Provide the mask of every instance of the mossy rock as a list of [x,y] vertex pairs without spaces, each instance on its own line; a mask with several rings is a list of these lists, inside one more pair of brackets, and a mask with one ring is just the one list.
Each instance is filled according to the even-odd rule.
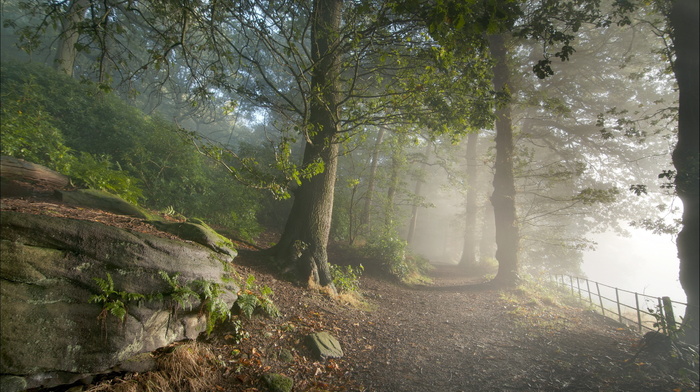
[[293,385],[293,380],[286,376],[280,374],[274,373],[268,373],[263,375],[263,380],[268,387],[270,392],[291,392]]
[[126,215],[149,220],[155,219],[157,217],[149,213],[145,210],[126,201],[120,197],[103,191],[92,189],[81,189],[74,191],[69,191],[57,190],[56,193],[60,200],[68,204],[82,207],[93,208],[122,215]]
[[231,241],[217,232],[200,220],[194,220],[186,222],[166,222],[157,220],[147,221],[160,230],[173,234],[185,240],[188,240],[205,246],[217,252],[228,255],[232,258],[237,257],[237,251]]
[[184,339],[196,340],[207,328],[207,316],[198,312],[204,303],[202,298],[193,300],[191,309],[180,309],[175,315],[165,300],[147,300],[129,302],[123,321],[109,314],[103,323],[97,319],[104,306],[89,299],[104,292],[96,280],[113,279],[114,290],[122,293],[161,294],[169,292],[170,286],[162,277],[163,273],[179,277],[181,283],[207,281],[219,284],[223,290],[219,297],[228,309],[235,305],[238,289],[234,284],[221,280],[228,275],[225,261],[230,257],[196,244],[164,238],[89,221],[0,210],[0,311],[0,391],[51,387],[73,383],[90,375],[106,373],[118,365],[125,369],[142,371],[153,364],[146,355],[139,357],[139,353],[150,352]]
[[324,360],[330,358],[340,358],[344,355],[340,344],[336,338],[329,333],[324,331],[325,332],[319,332],[308,335],[308,342],[310,347],[319,358],[319,359]]

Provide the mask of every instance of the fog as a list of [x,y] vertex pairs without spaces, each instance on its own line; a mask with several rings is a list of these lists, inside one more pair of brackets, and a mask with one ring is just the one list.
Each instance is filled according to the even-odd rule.
[[686,302],[686,296],[679,282],[679,261],[673,235],[658,235],[642,229],[628,228],[631,234],[629,237],[622,237],[612,233],[590,235],[598,244],[596,251],[585,251],[582,269],[589,279],[623,289],[657,297],[668,296],[673,300],[679,302]]

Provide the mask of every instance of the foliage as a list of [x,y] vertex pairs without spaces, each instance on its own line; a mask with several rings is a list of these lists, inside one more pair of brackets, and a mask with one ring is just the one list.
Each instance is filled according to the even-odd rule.
[[192,306],[192,301],[199,299],[199,295],[191,288],[186,284],[182,285],[179,281],[179,273],[174,274],[172,277],[165,271],[159,271],[159,274],[164,281],[169,285],[170,290],[163,295],[170,298],[171,304],[171,309],[174,315],[181,308],[191,310]]
[[333,264],[330,264],[332,279],[333,277],[333,283],[339,292],[351,292],[359,290],[359,280],[364,268],[361,263],[358,267],[352,267],[351,265],[341,266]]
[[697,370],[700,358],[697,349],[690,345],[683,343],[680,337],[685,333],[684,328],[687,328],[687,324],[679,324],[674,321],[667,320],[666,311],[661,305],[657,305],[654,309],[649,308],[648,312],[656,320],[653,325],[657,330],[655,333],[651,332],[644,336],[640,352],[645,348],[645,344],[651,346],[654,339],[659,340],[658,336],[666,336],[668,354],[680,365],[678,370],[681,376],[688,379],[689,381],[698,379],[698,375]]
[[208,280],[194,280],[194,285],[198,286],[200,290],[200,297],[202,301],[201,307],[203,312],[207,314],[207,325],[206,332],[208,336],[211,333],[214,327],[218,322],[228,320],[231,316],[230,308],[228,306],[220,297],[223,292],[219,284]]
[[418,255],[411,254],[407,249],[407,242],[401,239],[394,233],[389,230],[382,235],[375,236],[369,240],[363,249],[363,253],[365,257],[378,260],[386,270],[389,273],[403,282],[418,281],[425,280],[424,274],[430,269],[430,264],[425,258]]
[[407,275],[408,271],[407,265],[405,264],[407,243],[396,235],[379,235],[369,239],[363,250],[365,257],[375,259],[379,261],[386,267],[391,274],[401,279]]
[[88,153],[82,152],[71,164],[67,174],[83,183],[90,188],[106,191],[117,195],[129,202],[136,205],[143,196],[143,192],[138,186],[138,181],[123,170],[118,170],[112,169],[113,164],[110,160],[110,156],[106,155],[97,157]]
[[124,323],[127,312],[127,305],[131,302],[139,302],[145,300],[146,296],[141,294],[115,290],[113,280],[110,274],[107,272],[107,279],[94,278],[102,293],[93,295],[89,299],[88,303],[101,303],[103,306],[103,310],[98,318],[104,322],[108,313],[116,317]]
[[197,280],[184,284],[180,282],[179,273],[170,276],[166,271],[159,271],[159,275],[169,286],[168,291],[147,295],[115,290],[112,276],[107,272],[107,279],[94,278],[102,293],[91,296],[89,303],[103,303],[103,310],[99,317],[103,322],[109,312],[124,322],[127,312],[128,304],[134,302],[139,303],[145,300],[152,300],[169,298],[171,312],[175,315],[179,309],[191,310],[194,303],[198,301],[201,305],[201,312],[207,315],[207,321],[206,334],[210,334],[217,323],[230,319],[231,314],[230,309],[221,297],[223,290],[219,283],[206,280]]
[[256,218],[266,202],[269,206],[272,198],[233,181],[221,180],[231,176],[226,169],[208,160],[181,133],[176,125],[156,116],[148,116],[123,102],[114,95],[103,92],[89,84],[83,84],[35,64],[3,63],[1,77],[2,105],[2,153],[33,161],[78,179],[86,185],[114,193],[131,202],[141,199],[145,207],[160,210],[170,207],[186,216],[196,216],[237,233],[249,241],[262,230]]
[[498,270],[498,262],[495,258],[489,257],[485,257],[487,258],[480,259],[474,267],[469,270],[470,274],[476,275],[489,276],[495,276]]
[[43,165],[60,172],[65,172],[69,161],[70,148],[65,145],[63,134],[55,125],[52,117],[37,101],[37,88],[34,82],[30,81],[16,89],[3,87],[0,99],[0,134],[2,138],[2,143],[0,147],[2,154],[24,159],[28,161]]
[[105,155],[97,157],[87,152],[78,153],[66,145],[62,131],[55,125],[59,121],[43,107],[40,87],[31,77],[25,84],[3,83],[2,110],[0,117],[0,133],[3,141],[0,151],[3,155],[8,155],[46,166],[66,175],[91,188],[105,191],[115,194],[136,205],[143,194],[138,185],[138,181],[122,170],[115,170],[109,156]]
[[256,279],[254,275],[249,275],[244,284],[244,286],[238,294],[237,304],[240,311],[245,317],[250,319],[258,308],[266,315],[270,317],[280,317],[280,312],[270,297],[272,296],[273,290],[266,285],[260,288],[255,283]]

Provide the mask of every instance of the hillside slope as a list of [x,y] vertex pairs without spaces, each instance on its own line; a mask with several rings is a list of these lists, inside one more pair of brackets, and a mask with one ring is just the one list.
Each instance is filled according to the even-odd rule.
[[[183,374],[184,360],[166,359],[174,349],[155,354],[159,370],[146,373],[117,375],[99,384],[79,387],[84,391],[136,391],[155,379],[162,383],[162,390],[174,390],[172,384],[165,384],[168,373],[182,391],[266,391],[263,374],[280,373],[294,380],[294,391],[379,391],[383,392],[508,391],[697,391],[697,384],[682,378],[667,357],[638,353],[639,336],[621,325],[585,309],[568,304],[553,292],[529,283],[512,290],[476,289],[470,287],[475,281],[452,267],[441,266],[432,271],[433,285],[428,287],[406,287],[372,274],[371,260],[354,260],[349,253],[337,250],[331,253],[332,261],[340,264],[365,263],[367,273],[361,278],[362,304],[351,306],[289,282],[274,271],[263,251],[247,249],[240,243],[241,251],[232,266],[242,279],[254,274],[256,287],[269,286],[275,293],[271,296],[283,315],[275,320],[255,314],[251,319],[240,316],[221,326],[207,339],[194,345],[202,357],[193,359],[194,370]],[[141,231],[145,229],[140,223],[111,216],[102,216],[99,211],[72,208],[56,202],[12,199],[3,199],[2,208],[36,213],[67,214],[73,217],[101,221]],[[305,343],[306,334],[327,330],[338,338],[346,355],[341,359],[318,361]]]

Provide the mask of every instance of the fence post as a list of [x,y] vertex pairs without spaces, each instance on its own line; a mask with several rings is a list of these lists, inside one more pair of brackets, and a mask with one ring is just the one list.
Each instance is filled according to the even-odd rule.
[[617,287],[615,289],[616,298],[616,302],[618,311],[618,318],[620,323],[624,322],[622,320],[620,301],[619,298],[619,291]]
[[600,290],[598,282],[595,282],[596,287],[601,309],[602,315],[605,316],[605,309],[603,303],[603,299],[600,293]]
[[637,313],[638,327],[640,334],[642,331],[642,326],[641,313],[640,309],[638,293],[637,292],[634,293],[635,295],[636,309]]
[[667,296],[662,297],[663,307],[663,313],[668,330],[668,334],[672,337],[676,332],[676,323],[673,309],[671,299]]
[[573,277],[569,275],[570,285],[572,297],[574,294]]
[[593,305],[592,304],[592,294],[590,288],[589,280],[587,278],[586,281],[586,285],[589,298],[589,304]]
[[[659,297],[657,298],[658,302],[658,309],[661,317],[665,317],[663,315],[664,313],[662,299]],[[666,323],[660,321],[662,321],[663,320],[658,320],[662,328],[662,332],[665,334],[667,334],[667,330]]]
[[577,284],[577,288],[579,300],[581,299],[581,293],[580,280],[578,276],[576,278]]

